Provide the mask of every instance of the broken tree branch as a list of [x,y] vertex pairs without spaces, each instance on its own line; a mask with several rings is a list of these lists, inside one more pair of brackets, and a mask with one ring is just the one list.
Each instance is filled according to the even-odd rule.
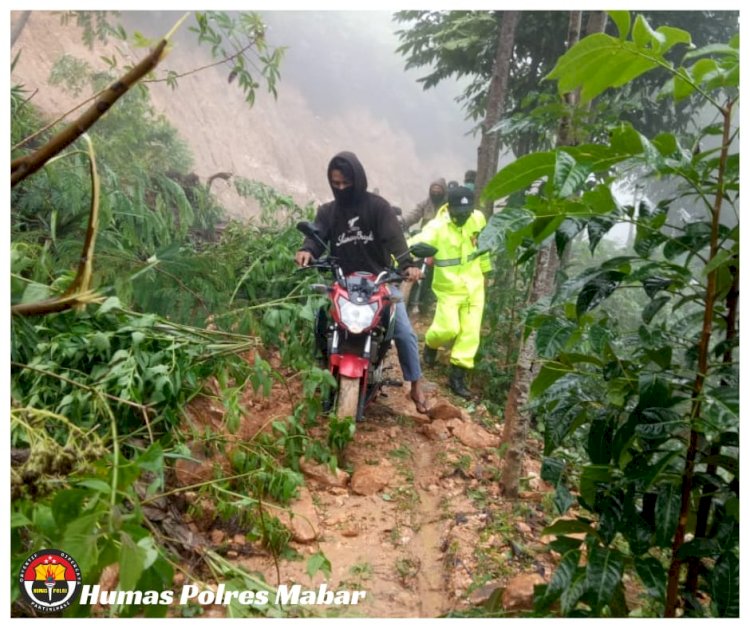
[[166,37],[152,50],[150,54],[121,78],[104,90],[94,104],[90,107],[77,119],[64,129],[51,138],[46,144],[34,152],[12,161],[11,166],[11,186],[14,186],[44,166],[47,161],[70,145],[90,128],[121,97],[136,83],[155,68],[163,57],[168,41]]

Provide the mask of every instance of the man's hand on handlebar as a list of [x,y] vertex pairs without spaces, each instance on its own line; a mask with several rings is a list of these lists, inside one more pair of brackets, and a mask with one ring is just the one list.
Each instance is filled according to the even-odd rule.
[[404,279],[408,282],[415,282],[423,278],[423,274],[420,268],[416,267],[410,267],[403,270]]
[[313,259],[312,253],[308,251],[301,250],[296,252],[295,258],[295,262],[298,266],[303,267],[309,266]]

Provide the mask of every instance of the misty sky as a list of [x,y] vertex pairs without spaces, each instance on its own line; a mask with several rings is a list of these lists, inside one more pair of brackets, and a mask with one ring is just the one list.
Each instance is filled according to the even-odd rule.
[[[399,41],[394,31],[407,27],[392,20],[393,12],[368,10],[345,11],[297,10],[268,11],[261,9],[260,14],[268,27],[266,38],[270,47],[286,46],[287,50],[280,66],[279,98],[283,99],[286,90],[293,87],[304,97],[306,107],[327,124],[339,114],[355,111],[368,111],[372,119],[381,119],[396,133],[412,139],[417,159],[424,160],[423,176],[417,174],[421,168],[412,161],[407,168],[417,180],[398,182],[400,186],[414,187],[414,199],[402,190],[392,193],[397,204],[418,202],[425,196],[427,185],[438,176],[461,181],[465,169],[476,168],[478,137],[470,133],[475,123],[465,119],[465,113],[454,99],[462,93],[460,83],[450,79],[427,91],[416,80],[429,72],[428,68],[405,71],[406,58],[396,52]],[[179,11],[125,12],[124,18],[129,27],[142,29],[148,33],[161,32],[169,29],[179,17]],[[368,134],[363,132],[347,147],[340,137],[332,138],[339,147],[365,153],[360,140]],[[189,47],[194,46],[194,35],[184,28],[175,36]],[[451,167],[435,168],[436,160],[446,162],[444,155],[452,155]],[[391,185],[382,180],[375,186],[386,192]],[[397,160],[403,155],[394,154],[392,159]],[[373,182],[378,179],[377,172],[373,172]]]
[[[272,46],[289,46],[282,64],[281,90],[285,81],[292,83],[303,92],[311,108],[320,116],[328,116],[352,106],[367,106],[388,121],[394,129],[402,129],[414,137],[419,152],[424,156],[447,147],[471,168],[475,165],[478,138],[470,134],[472,123],[464,119],[464,112],[454,100],[461,92],[458,82],[448,81],[425,92],[416,79],[427,73],[427,69],[404,71],[405,58],[394,51],[399,43],[394,31],[404,26],[393,21],[391,12],[381,11],[262,11],[261,15],[269,27],[267,38]],[[446,173],[447,177],[457,177],[463,173]]]

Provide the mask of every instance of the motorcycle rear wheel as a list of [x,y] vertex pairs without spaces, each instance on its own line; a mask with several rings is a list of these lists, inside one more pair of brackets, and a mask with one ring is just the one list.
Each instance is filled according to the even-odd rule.
[[336,407],[336,416],[340,419],[347,417],[357,418],[360,393],[360,378],[351,378],[340,374],[339,379],[338,397]]

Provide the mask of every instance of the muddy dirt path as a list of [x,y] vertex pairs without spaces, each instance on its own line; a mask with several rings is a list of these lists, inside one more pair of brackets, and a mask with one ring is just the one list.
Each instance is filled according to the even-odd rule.
[[[344,466],[354,470],[348,486],[336,486],[337,481],[317,468],[316,480],[308,467],[307,487],[299,501],[291,505],[298,530],[292,544],[304,557],[321,550],[332,564],[331,576],[317,573],[312,579],[306,574],[306,561],[280,561],[281,583],[299,583],[308,588],[316,588],[325,581],[330,589],[366,590],[368,595],[362,604],[345,609],[344,614],[377,617],[436,617],[450,610],[451,602],[445,594],[446,586],[441,545],[445,524],[440,515],[439,498],[433,480],[436,456],[442,451],[410,425],[406,425],[401,415],[395,415],[385,406],[379,404],[369,409],[367,421],[359,425],[354,441],[349,446]],[[276,567],[268,557],[250,557],[241,561],[242,567],[251,571],[260,571],[268,582],[276,583]],[[310,523],[316,538],[310,541]]]
[[[449,604],[450,597],[446,593],[449,577],[446,571],[445,559],[442,548],[442,542],[446,533],[446,517],[440,514],[440,501],[439,496],[422,486],[418,490],[420,501],[418,520],[418,528],[410,549],[420,567],[417,577],[417,590],[420,602],[419,616],[430,617],[443,614],[453,604]],[[427,441],[419,445],[415,454],[415,474],[419,477],[425,477],[430,469],[434,467],[436,453]]]
[[[540,498],[546,489],[539,479],[539,461],[525,460],[525,474],[532,497],[511,504],[499,496],[498,481],[501,465],[499,450],[501,426],[479,405],[464,402],[447,394],[445,370],[438,367],[427,372],[428,415],[418,414],[405,387],[390,387],[368,408],[335,473],[323,465],[300,460],[306,483],[286,511],[271,510],[292,533],[291,548],[297,551],[296,558],[274,560],[267,550],[227,551],[227,536],[215,522],[203,531],[212,545],[245,571],[259,573],[271,586],[300,584],[304,590],[316,590],[323,584],[333,591],[366,591],[366,598],[357,605],[306,608],[316,614],[356,617],[439,617],[455,611],[462,612],[504,589],[503,606],[512,608],[516,601],[506,599],[508,592],[524,590],[524,604],[529,605],[534,586],[551,573],[550,557],[538,542],[545,520]],[[274,417],[282,418],[292,411],[281,394],[262,399],[249,392],[243,403],[248,410],[247,421],[242,424],[238,437],[249,440]],[[321,551],[330,562],[330,573],[307,574],[308,559]],[[204,404],[196,408],[196,415],[220,425],[222,412]],[[196,482],[200,475],[185,461],[181,480],[184,485]],[[316,437],[325,439],[327,428],[324,417],[320,417]],[[199,470],[212,475],[216,461],[206,460]],[[240,533],[232,538],[233,544],[247,544]],[[201,528],[199,521],[189,525]]]
[[[365,590],[367,595],[363,603],[343,609],[342,615],[375,617],[440,617],[455,608],[468,584],[455,577],[462,572],[454,559],[458,550],[452,532],[475,509],[466,496],[467,486],[477,483],[470,470],[484,456],[493,456],[500,437],[473,422],[468,412],[442,397],[438,385],[427,385],[431,416],[418,415],[404,388],[390,388],[368,408],[365,421],[358,424],[354,440],[348,446],[341,467],[349,470],[348,478],[311,465],[305,465],[306,487],[291,508],[295,515],[288,523],[296,539],[291,544],[305,558],[321,550],[332,564],[329,577],[320,572],[311,579],[306,572],[307,560],[282,560],[279,564],[280,584],[299,583],[312,590],[325,582],[329,589]],[[252,556],[238,561],[244,569],[261,572],[269,583],[277,582],[276,565],[267,557]]]

